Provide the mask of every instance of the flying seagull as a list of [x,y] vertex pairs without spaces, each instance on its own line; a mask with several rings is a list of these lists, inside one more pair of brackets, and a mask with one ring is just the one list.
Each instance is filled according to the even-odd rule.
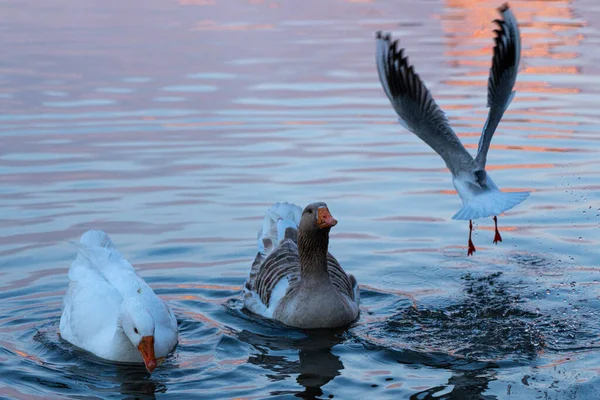
[[398,116],[400,124],[420,138],[442,157],[451,173],[454,186],[464,205],[452,218],[459,220],[469,220],[469,229],[468,256],[476,251],[472,241],[472,219],[493,217],[495,228],[494,244],[502,240],[497,225],[497,216],[521,203],[529,196],[529,192],[501,192],[485,170],[486,159],[492,137],[504,113],[516,93],[513,89],[518,72],[521,44],[517,20],[506,2],[498,10],[502,18],[493,21],[499,26],[495,31],[495,44],[489,78],[487,104],[489,111],[479,143],[477,154],[474,159],[465,148],[450,126],[444,113],[438,106],[430,93],[403,53],[404,49],[398,49],[398,40],[392,41],[389,33],[377,32],[376,38],[377,42],[376,61],[381,84]]

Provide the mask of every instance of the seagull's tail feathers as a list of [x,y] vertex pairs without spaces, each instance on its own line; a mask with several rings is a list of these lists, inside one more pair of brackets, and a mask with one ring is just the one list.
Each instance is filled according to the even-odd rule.
[[496,190],[488,190],[472,197],[467,204],[452,217],[452,219],[461,220],[469,220],[496,216],[515,207],[529,197],[530,192],[503,192]]

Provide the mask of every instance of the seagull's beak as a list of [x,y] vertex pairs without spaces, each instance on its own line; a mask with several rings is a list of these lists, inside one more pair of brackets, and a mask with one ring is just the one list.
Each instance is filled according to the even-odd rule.
[[154,336],[143,336],[140,343],[138,346],[138,349],[143,359],[146,368],[149,373],[152,373],[157,366],[157,361],[155,357],[154,348]]
[[317,226],[321,229],[326,228],[330,228],[336,225],[337,224],[337,220],[331,216],[331,215],[327,207],[322,207],[318,209],[317,214]]

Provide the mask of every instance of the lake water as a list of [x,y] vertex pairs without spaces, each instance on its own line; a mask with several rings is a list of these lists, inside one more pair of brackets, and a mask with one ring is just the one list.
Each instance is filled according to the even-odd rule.
[[[0,368],[0,398],[291,398],[595,399],[600,397],[600,270],[597,263],[600,240],[600,112],[600,3],[594,0],[513,1],[511,5],[521,25],[523,52],[516,96],[494,138],[487,165],[499,187],[508,190],[532,190],[529,200],[498,218],[504,242],[493,246],[493,220],[475,221],[475,256],[466,257],[468,223],[449,218],[462,206],[441,159],[415,136],[401,128],[380,87],[374,63],[374,32],[388,30],[398,38],[468,149],[474,153],[486,115],[486,87],[498,1],[379,1],[180,0],[116,1],[0,1]],[[307,333],[252,318],[241,309],[240,291],[256,252],[256,235],[266,210],[275,200],[301,204],[325,200],[339,223],[331,232],[331,251],[361,285],[361,318],[347,330]],[[61,300],[68,284],[67,271],[76,253],[70,242],[90,228],[104,229],[147,281],[173,308],[179,321],[180,341],[175,353],[149,377],[142,368],[108,364],[72,348],[58,337]]]

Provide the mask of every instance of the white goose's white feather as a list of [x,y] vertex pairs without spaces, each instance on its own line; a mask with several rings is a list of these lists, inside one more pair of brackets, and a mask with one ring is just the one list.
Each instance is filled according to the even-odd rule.
[[131,343],[120,327],[119,312],[124,301],[135,301],[153,317],[155,326],[155,354],[157,358],[164,357],[174,348],[178,340],[177,322],[174,314],[169,306],[157,296],[141,277],[137,275],[132,266],[116,249],[111,239],[103,231],[87,231],[78,243],[74,243],[78,251],[76,258],[72,264],[68,274],[70,281],[68,290],[63,299],[63,311],[60,322],[60,333],[62,338],[76,346],[107,360],[139,363],[143,361],[138,351]]

